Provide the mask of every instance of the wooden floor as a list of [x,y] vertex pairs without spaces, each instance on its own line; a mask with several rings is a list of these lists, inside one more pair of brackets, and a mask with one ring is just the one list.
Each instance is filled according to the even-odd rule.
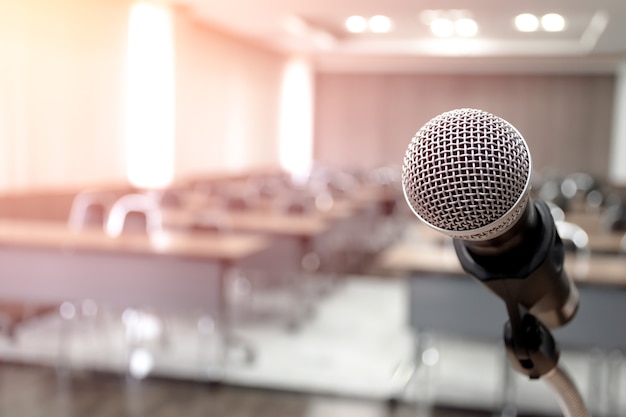
[[[300,393],[176,381],[164,379],[148,379],[140,381],[117,375],[94,373],[61,374],[48,367],[0,363],[0,415],[15,417],[124,417],[184,417],[213,417],[374,417],[406,417],[419,415],[414,405],[372,401],[361,399],[318,396]],[[445,409],[434,409],[430,417],[490,417],[491,413]]]

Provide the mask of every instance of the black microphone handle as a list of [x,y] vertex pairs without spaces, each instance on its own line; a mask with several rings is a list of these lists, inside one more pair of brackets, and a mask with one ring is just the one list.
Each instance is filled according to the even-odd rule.
[[541,200],[528,203],[527,211],[512,230],[513,236],[508,236],[504,241],[517,243],[503,246],[496,241],[475,243],[454,238],[454,247],[463,269],[501,298],[509,306],[522,306],[549,328],[560,327],[573,318],[577,310],[579,297],[576,287],[563,268],[564,258],[564,248],[555,226],[553,218],[546,203]]

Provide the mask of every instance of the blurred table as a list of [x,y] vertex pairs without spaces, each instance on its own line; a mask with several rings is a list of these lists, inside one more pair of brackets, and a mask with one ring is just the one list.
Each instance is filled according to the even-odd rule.
[[216,221],[222,225],[225,234],[250,233],[260,234],[282,248],[281,253],[275,252],[276,256],[265,263],[265,270],[281,275],[288,274],[287,280],[293,303],[288,324],[289,328],[297,328],[313,310],[313,301],[311,295],[307,290],[307,276],[302,272],[313,272],[307,269],[307,259],[314,264],[324,262],[322,251],[324,247],[332,246],[332,239],[342,234],[344,225],[350,222],[351,217],[346,214],[329,216],[316,213],[294,214],[282,213],[262,208],[225,211],[217,212],[213,209],[199,210],[191,210],[180,209],[163,211],[163,225],[165,229],[195,231],[196,234],[201,233],[207,227],[214,227]]
[[216,316],[218,326],[229,344],[231,332],[228,301],[225,291],[225,281],[229,268],[241,262],[251,262],[270,248],[267,240],[259,236],[210,234],[194,235],[183,233],[164,232],[149,236],[142,234],[127,234],[114,238],[98,230],[71,231],[65,223],[4,220],[0,220],[0,263],[3,267],[0,282],[0,298],[38,303],[58,303],[88,299],[107,305],[155,309],[160,312],[191,312]]
[[602,212],[597,212],[575,211],[566,213],[564,220],[577,225],[584,229],[589,234],[598,234],[606,232],[606,222]]
[[597,232],[595,233],[588,233],[589,242],[588,244],[590,251],[595,252],[609,254],[622,254],[626,253],[626,241],[624,232]]
[[[452,246],[401,242],[383,252],[378,260],[379,271],[410,277],[410,321],[413,328],[445,332],[466,337],[501,338],[502,325],[508,320],[504,303],[487,289],[463,271]],[[626,335],[622,328],[626,318],[626,256],[592,254],[588,256],[577,256],[569,253],[566,257],[565,269],[575,282],[580,294],[580,305],[578,313],[571,323],[555,331],[556,340],[568,346],[583,348],[599,347],[605,349],[626,348]]]
[[[429,244],[418,244],[401,242],[384,251],[377,260],[377,265],[380,270],[396,274],[442,274],[463,276],[467,275],[462,269],[452,245],[446,244],[438,246]],[[626,257],[605,254],[577,255],[573,253],[567,253],[565,263],[565,269],[575,282],[593,284],[614,285],[626,288]]]
[[589,248],[593,252],[597,252],[609,254],[617,254],[626,252],[626,239],[624,239],[625,231],[616,231],[608,230],[605,216],[600,212],[574,211],[576,212],[568,212],[565,217],[566,221],[574,224],[580,227],[587,233],[589,240],[588,244]]

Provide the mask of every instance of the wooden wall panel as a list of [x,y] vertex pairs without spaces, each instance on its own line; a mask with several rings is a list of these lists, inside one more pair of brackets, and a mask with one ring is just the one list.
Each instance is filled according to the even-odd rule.
[[610,147],[613,101],[614,77],[609,75],[458,75],[318,73],[316,81],[315,159],[319,162],[347,168],[370,168],[385,164],[401,164],[406,147],[415,132],[429,119],[447,110],[465,107],[480,108],[504,118],[516,126],[528,142],[532,155],[534,168],[537,173],[586,171],[602,178],[606,177]]

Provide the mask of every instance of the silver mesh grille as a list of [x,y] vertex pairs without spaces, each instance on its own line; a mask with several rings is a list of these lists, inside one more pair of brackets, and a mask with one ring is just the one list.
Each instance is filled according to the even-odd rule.
[[487,239],[507,229],[520,215],[528,200],[528,189],[531,167],[529,151],[523,138],[513,126],[501,118],[480,110],[472,109],[459,109],[444,113],[430,120],[416,134],[409,145],[404,160],[402,180],[407,201],[415,213],[425,222],[451,236],[467,239]]

